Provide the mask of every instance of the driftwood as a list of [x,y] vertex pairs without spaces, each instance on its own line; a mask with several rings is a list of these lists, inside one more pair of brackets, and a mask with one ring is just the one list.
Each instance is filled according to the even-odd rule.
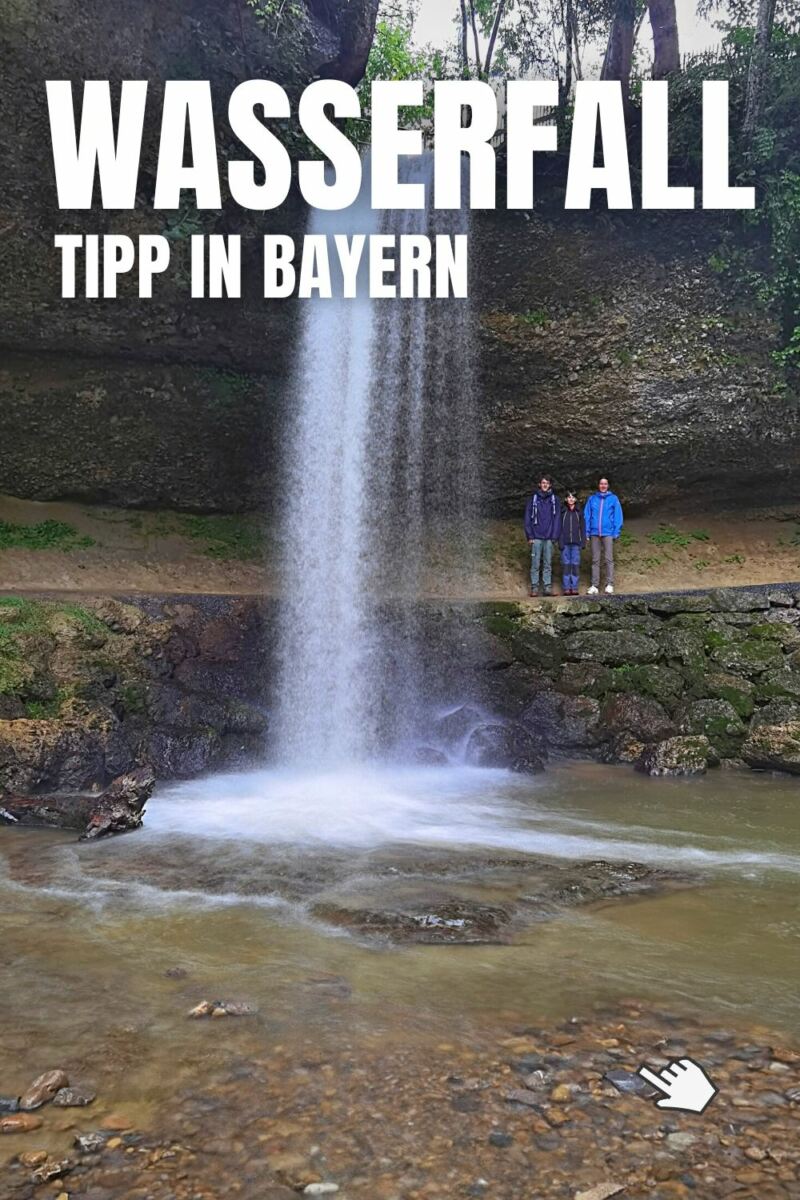
[[137,828],[141,825],[144,807],[154,788],[155,778],[150,767],[140,767],[118,777],[104,789],[96,792],[5,795],[0,797],[0,822],[30,826],[41,826],[71,829],[80,833],[82,839],[89,839]]

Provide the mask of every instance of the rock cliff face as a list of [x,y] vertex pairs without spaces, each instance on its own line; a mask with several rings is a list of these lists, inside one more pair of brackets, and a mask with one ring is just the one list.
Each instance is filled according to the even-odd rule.
[[[2,267],[10,284],[0,297],[0,409],[4,433],[0,491],[35,498],[74,497],[122,504],[233,511],[267,507],[277,491],[280,453],[302,305],[260,299],[259,242],[263,232],[302,233],[306,215],[296,195],[276,212],[247,215],[225,200],[222,213],[151,212],[159,123],[160,82],[167,78],[209,78],[218,108],[220,159],[234,148],[224,120],[224,102],[237,81],[254,75],[279,79],[292,94],[320,74],[355,82],[363,71],[374,28],[378,0],[301,0],[278,22],[266,0],[259,11],[244,0],[124,0],[119,3],[0,0],[4,82]],[[566,214],[554,206],[530,219],[501,211],[475,215],[471,247],[484,459],[483,507],[493,513],[517,513],[536,473],[546,467],[562,482],[586,487],[604,470],[634,509],[673,507],[694,511],[734,503],[795,502],[800,476],[800,410],[770,360],[776,331],[767,317],[712,267],[719,231],[713,214]],[[137,212],[59,213],[50,158],[44,80],[90,78],[151,80]],[[118,300],[61,300],[52,237],[57,232],[167,232],[176,269],[156,282],[152,301],[141,301],[122,286]],[[188,295],[185,260],[191,232],[242,232],[245,288],[241,301],[192,301]]]

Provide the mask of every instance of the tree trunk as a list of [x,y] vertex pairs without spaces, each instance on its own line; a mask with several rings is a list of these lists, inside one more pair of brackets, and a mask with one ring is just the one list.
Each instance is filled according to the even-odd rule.
[[484,74],[488,79],[494,53],[496,41],[506,4],[506,0],[499,0],[497,9],[492,27],[487,53],[485,61]]
[[619,80],[622,84],[623,95],[627,97],[632,64],[635,17],[635,0],[616,0],[615,10],[601,74],[601,80]]
[[654,79],[663,79],[680,70],[680,60],[679,39],[675,0],[648,0],[648,7],[654,42],[654,58],[652,75]]
[[749,146],[762,115],[767,78],[768,58],[774,20],[776,0],[759,0],[755,40],[748,71],[745,114],[743,125],[743,136],[745,145]]
[[479,79],[482,75],[482,67],[479,43],[479,39],[476,14],[473,0],[469,0],[469,8],[472,30],[474,45],[474,52],[477,72]]
[[469,75],[468,31],[468,21],[466,4],[466,0],[460,0],[461,18],[461,45],[462,73],[465,77]]

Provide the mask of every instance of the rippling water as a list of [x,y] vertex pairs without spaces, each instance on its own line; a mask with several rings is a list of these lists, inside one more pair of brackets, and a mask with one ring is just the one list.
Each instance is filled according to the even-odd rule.
[[[145,1108],[167,1098],[178,1079],[204,1069],[222,1052],[183,1019],[188,1006],[206,996],[234,997],[259,1005],[274,1038],[311,1025],[323,1040],[339,1026],[404,1039],[447,1030],[455,1019],[493,1022],[501,1009],[526,1017],[565,1016],[623,996],[641,996],[712,1022],[798,1027],[800,971],[800,806],[796,781],[763,775],[719,773],[697,780],[648,780],[628,770],[586,763],[555,768],[531,780],[493,771],[417,769],[309,773],[265,771],[219,776],[161,789],[150,803],[144,830],[94,845],[53,831],[0,829],[0,1009],[5,1017],[0,1039],[4,1072],[25,1077],[66,1057],[108,1071],[102,1083],[109,1103],[133,1093]],[[635,860],[689,873],[692,886],[570,910],[553,920],[522,927],[509,945],[457,947],[410,945],[392,948],[355,938],[314,918],[318,903],[398,907],[409,899],[513,902],[526,894],[542,857],[561,863],[591,859]],[[315,990],[314,980],[331,977],[350,997],[339,1010]],[[228,1046],[253,1036],[242,1023],[224,1039]]]

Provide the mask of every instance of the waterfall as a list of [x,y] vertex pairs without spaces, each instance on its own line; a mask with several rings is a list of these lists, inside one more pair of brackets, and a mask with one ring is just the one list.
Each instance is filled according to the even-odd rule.
[[[471,514],[477,505],[472,332],[467,300],[370,300],[365,271],[355,299],[306,300],[301,344],[291,396],[293,408],[286,450],[282,544],[283,559],[275,749],[282,762],[340,764],[368,761],[408,743],[425,707],[420,691],[420,644],[416,605],[432,582],[460,588],[469,569]],[[364,192],[351,209],[340,213],[312,212],[309,233],[467,233],[467,214],[419,210],[383,214],[372,210]],[[433,158],[425,155],[404,170],[405,180],[424,183],[427,197],[432,195]]]

